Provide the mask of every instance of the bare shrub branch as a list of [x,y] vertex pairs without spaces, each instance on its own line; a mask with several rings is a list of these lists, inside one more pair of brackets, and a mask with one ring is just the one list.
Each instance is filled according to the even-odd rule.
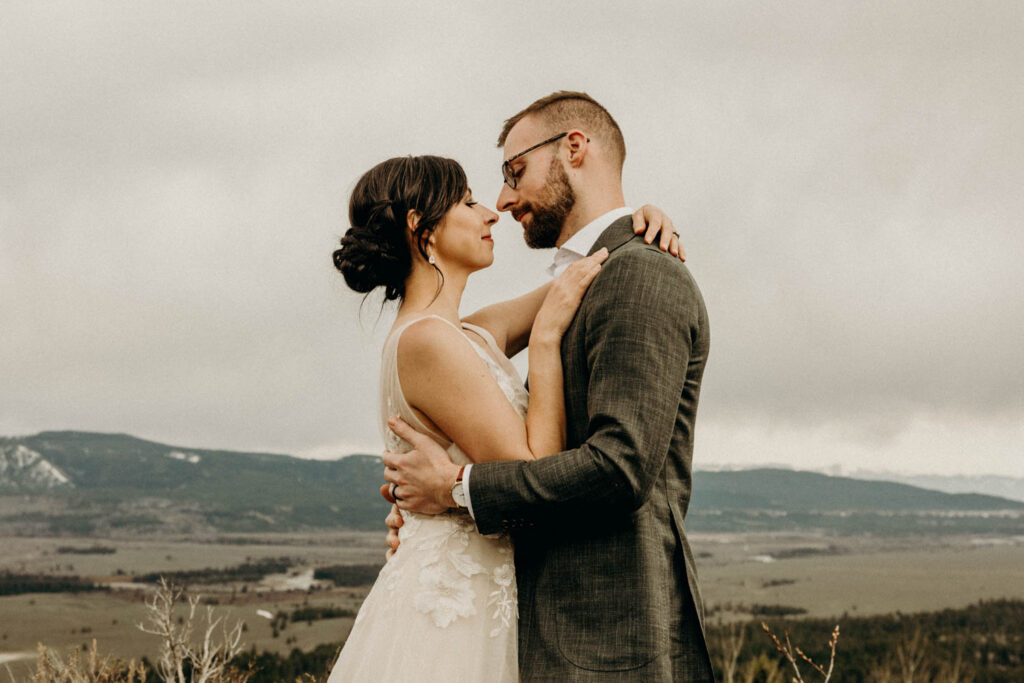
[[837,623],[828,644],[830,651],[830,658],[827,670],[815,662],[798,647],[792,644],[788,632],[784,632],[785,644],[773,633],[765,622],[761,622],[761,627],[771,640],[777,650],[793,668],[795,674],[794,679],[797,683],[804,683],[804,679],[798,662],[798,658],[807,663],[823,677],[823,682],[827,683],[833,675],[836,650],[840,629]]
[[735,683],[738,672],[738,662],[744,642],[746,629],[742,623],[734,622],[726,627],[722,627],[718,641],[720,652],[718,656],[723,678],[723,683]]
[[[157,671],[164,683],[219,683],[227,681],[242,683],[251,676],[251,672],[242,672],[231,666],[230,661],[244,649],[241,642],[243,622],[238,620],[230,629],[223,617],[215,617],[213,608],[207,605],[201,645],[197,648],[193,641],[193,633],[199,624],[195,614],[201,598],[187,595],[188,614],[179,623],[175,622],[174,609],[184,595],[183,588],[172,586],[162,576],[160,586],[146,604],[148,623],[140,623],[137,627],[144,632],[161,637],[162,645]],[[192,675],[186,679],[185,668],[190,668]]]

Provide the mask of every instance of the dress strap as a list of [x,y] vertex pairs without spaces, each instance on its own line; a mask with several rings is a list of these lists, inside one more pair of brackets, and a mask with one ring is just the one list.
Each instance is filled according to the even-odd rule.
[[431,314],[410,319],[391,331],[384,343],[382,351],[381,384],[383,402],[381,416],[381,427],[386,444],[389,440],[387,435],[392,432],[387,426],[387,419],[392,415],[398,414],[417,430],[430,435],[447,448],[452,442],[444,435],[436,431],[424,423],[412,409],[405,397],[402,389],[397,367],[397,354],[399,341],[405,330],[415,323],[430,317],[437,318],[458,329],[455,325],[440,316]]
[[507,356],[505,351],[498,346],[495,339],[489,331],[482,327],[462,321],[462,327],[474,332],[483,339],[491,351],[491,356],[505,372],[521,381],[518,371]]
[[385,346],[393,340],[397,341],[406,328],[416,323],[429,318],[435,318],[442,321],[461,332],[460,328],[444,317],[434,314],[421,315],[423,316],[414,317],[404,322],[398,327],[392,330],[385,341]]
[[474,332],[483,339],[491,350],[497,353],[501,358],[506,354],[498,348],[495,340],[489,331],[482,327],[463,321],[461,323],[463,328]]

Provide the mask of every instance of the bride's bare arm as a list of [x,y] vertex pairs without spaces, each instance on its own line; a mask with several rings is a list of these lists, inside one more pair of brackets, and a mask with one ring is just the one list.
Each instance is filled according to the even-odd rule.
[[499,347],[510,358],[522,351],[528,344],[534,320],[551,286],[550,282],[519,297],[487,306],[465,318],[466,322],[482,327],[491,333]]
[[575,313],[583,294],[600,269],[600,263],[608,256],[605,249],[573,265],[554,282],[537,314],[530,341],[530,366],[531,395],[525,422],[517,413],[467,338],[444,321],[432,317],[418,321],[405,330],[398,344],[398,370],[403,392],[410,405],[424,418],[453,441],[474,461],[484,461],[540,458],[563,450],[565,442],[565,421],[560,350],[561,337]]
[[[466,317],[465,321],[484,328],[490,332],[499,346],[510,359],[525,348],[529,342],[534,320],[550,287],[548,283],[522,296],[487,306]],[[634,232],[645,233],[645,240],[652,244],[656,238],[658,247],[685,261],[685,253],[671,219],[660,209],[652,205],[645,205],[633,214]]]

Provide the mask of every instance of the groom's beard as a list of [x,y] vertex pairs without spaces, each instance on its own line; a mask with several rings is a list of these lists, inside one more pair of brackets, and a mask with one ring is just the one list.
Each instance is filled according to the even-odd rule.
[[529,225],[524,224],[524,238],[529,247],[537,249],[551,248],[556,246],[564,224],[575,203],[575,195],[567,175],[558,158],[553,158],[546,179],[546,195],[542,200],[543,204],[527,204],[525,208],[530,212]]

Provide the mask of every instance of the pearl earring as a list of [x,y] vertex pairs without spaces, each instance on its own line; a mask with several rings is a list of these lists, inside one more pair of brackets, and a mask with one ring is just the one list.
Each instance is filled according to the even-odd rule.
[[433,254],[428,255],[428,262],[431,266],[435,264],[435,258]]

